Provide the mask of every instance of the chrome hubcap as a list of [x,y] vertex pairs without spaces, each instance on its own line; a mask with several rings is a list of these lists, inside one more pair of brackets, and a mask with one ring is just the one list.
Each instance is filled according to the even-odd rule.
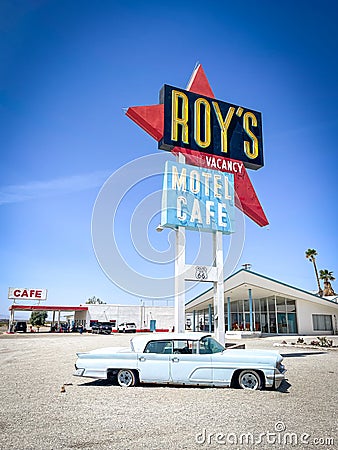
[[123,371],[119,373],[119,380],[120,384],[127,386],[129,386],[131,384],[132,380],[132,376],[130,372],[128,371]]
[[252,373],[245,373],[241,378],[241,386],[246,389],[256,389],[259,383],[259,380],[258,380],[256,375]]

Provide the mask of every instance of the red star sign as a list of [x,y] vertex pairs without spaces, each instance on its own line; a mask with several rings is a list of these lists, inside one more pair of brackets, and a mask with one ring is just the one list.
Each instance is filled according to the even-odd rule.
[[[217,170],[234,173],[235,199],[235,203],[238,208],[260,226],[265,226],[269,223],[250,180],[244,165],[241,161],[231,160],[230,159],[206,154],[198,151],[188,150],[180,147],[176,147],[171,151],[176,154],[180,152],[184,154],[187,164],[210,168]],[[157,104],[157,105],[129,107],[125,114],[158,142],[163,138],[164,130],[164,104]],[[186,90],[209,97],[215,98],[202,66],[198,65],[194,71]]]

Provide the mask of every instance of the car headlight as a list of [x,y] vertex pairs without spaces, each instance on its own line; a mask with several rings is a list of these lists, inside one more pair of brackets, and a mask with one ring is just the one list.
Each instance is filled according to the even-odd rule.
[[286,370],[285,366],[280,362],[278,362],[276,367],[277,369],[280,373],[284,373]]

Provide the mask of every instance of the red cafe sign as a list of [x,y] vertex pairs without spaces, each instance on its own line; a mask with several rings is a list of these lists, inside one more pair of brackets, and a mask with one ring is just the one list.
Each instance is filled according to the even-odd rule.
[[47,289],[25,288],[16,288],[10,287],[8,293],[8,299],[33,300],[46,300],[47,298]]

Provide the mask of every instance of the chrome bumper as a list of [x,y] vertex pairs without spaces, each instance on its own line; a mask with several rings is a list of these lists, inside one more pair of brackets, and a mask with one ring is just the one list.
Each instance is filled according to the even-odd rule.
[[285,374],[286,370],[282,373],[278,372],[279,373],[275,373],[275,388],[277,389],[285,378]]

